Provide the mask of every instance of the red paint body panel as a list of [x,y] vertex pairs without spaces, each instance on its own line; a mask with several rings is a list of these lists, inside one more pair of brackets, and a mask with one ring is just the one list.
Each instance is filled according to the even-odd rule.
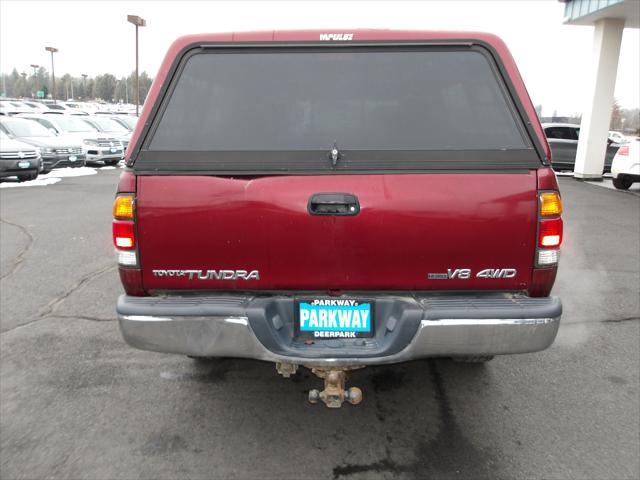
[[119,275],[126,294],[132,296],[145,296],[146,294],[142,284],[142,273],[140,269],[130,268],[124,268],[120,267],[119,270]]
[[552,168],[540,168],[538,171],[538,190],[546,190],[559,191],[559,188],[556,175]]
[[134,193],[136,189],[136,177],[132,171],[123,171],[120,175],[117,188],[117,193]]
[[[153,290],[407,290],[527,290],[534,296],[548,295],[555,277],[555,268],[533,269],[537,236],[537,190],[557,190],[557,182],[551,168],[519,173],[452,173],[373,175],[271,176],[252,178],[230,178],[211,176],[138,176],[137,183],[132,172],[123,173],[118,191],[136,191],[136,215],[140,269],[119,269],[126,292],[137,296]],[[309,31],[277,31],[189,35],[174,41],[156,76],[127,152],[127,162],[138,146],[140,135],[172,67],[189,46],[219,42],[318,42],[320,33],[353,33],[353,41],[432,40],[453,41],[476,40],[489,45],[498,56],[549,160],[550,150],[533,105],[513,59],[503,41],[487,33],[366,30],[317,30]],[[352,193],[360,199],[360,214],[347,217],[316,217],[306,211],[310,195],[329,192]],[[260,280],[189,280],[185,277],[153,277],[153,269],[238,270],[260,270]],[[514,278],[492,279],[474,278],[477,271],[489,268],[515,268],[518,272]],[[429,280],[427,273],[443,273],[456,268],[472,269],[471,279]]]
[[[252,179],[199,176],[142,176],[138,178],[137,218],[140,256],[145,289],[346,290],[431,290],[472,289],[527,290],[530,280],[536,237],[537,200],[535,171],[518,174],[491,173],[307,176],[269,176]],[[359,199],[361,210],[357,216],[310,216],[306,204],[314,193],[341,192],[355,194]],[[153,277],[153,269],[227,269],[260,270],[260,280],[190,280],[185,277]],[[427,273],[446,273],[449,268],[470,268],[474,274],[469,280],[427,280]],[[488,268],[516,268],[519,274],[513,279],[475,279],[475,272]]]
[[532,281],[528,291],[529,296],[534,297],[544,297],[549,296],[555,280],[557,272],[556,266],[551,268],[537,269],[533,269]]

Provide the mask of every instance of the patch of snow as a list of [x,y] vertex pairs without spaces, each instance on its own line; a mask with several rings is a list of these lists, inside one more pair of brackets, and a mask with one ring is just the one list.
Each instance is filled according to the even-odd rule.
[[3,188],[28,187],[33,186],[42,186],[51,185],[59,182],[62,178],[43,178],[47,176],[40,176],[36,179],[31,181],[19,182],[9,182],[11,183],[4,182],[0,183],[0,189]]
[[36,186],[41,186],[52,185],[59,182],[62,178],[75,177],[94,175],[97,173],[96,169],[88,167],[78,167],[72,168],[55,169],[47,174],[41,174],[35,180],[23,182],[8,182],[4,181],[0,184],[0,188],[10,188]]
[[44,175],[39,175],[38,179],[43,178],[58,178],[77,177],[82,176],[93,175],[97,173],[95,168],[88,167],[83,167],[69,168],[56,169]]

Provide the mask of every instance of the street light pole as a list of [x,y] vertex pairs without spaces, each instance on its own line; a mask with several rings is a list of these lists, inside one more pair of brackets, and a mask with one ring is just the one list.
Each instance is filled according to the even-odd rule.
[[[37,68],[39,68],[39,65],[34,64],[30,64],[30,65],[33,69],[34,73],[33,72],[34,82],[34,88],[37,92]],[[33,92],[32,94],[32,99],[33,97]]]
[[139,114],[139,83],[138,48],[138,27],[142,27],[146,26],[146,20],[138,16],[134,15],[127,15],[127,21],[135,25],[136,53],[136,73],[135,88],[136,110],[136,116],[140,115]]
[[86,74],[81,74],[81,75],[83,78],[83,96],[84,94],[83,100],[86,100],[87,96],[86,85],[86,79],[88,75]]
[[51,54],[52,75],[52,79],[53,95],[54,104],[56,103],[56,99],[55,80],[54,61],[54,57],[53,53],[58,52],[58,49],[53,47],[45,47],[45,50],[50,52]]
[[[26,72],[23,72],[19,74],[22,76],[24,82],[25,88],[27,88],[26,85],[27,85],[26,82],[27,73]],[[24,95],[23,96],[24,98]]]

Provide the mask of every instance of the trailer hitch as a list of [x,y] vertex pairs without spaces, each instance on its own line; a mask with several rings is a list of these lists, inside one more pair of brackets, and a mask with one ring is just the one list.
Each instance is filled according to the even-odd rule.
[[361,403],[363,396],[361,389],[357,387],[351,387],[345,391],[345,383],[351,370],[363,367],[349,367],[342,369],[333,369],[311,368],[312,373],[320,378],[324,379],[324,390],[320,392],[316,389],[310,390],[308,396],[309,402],[315,404],[318,400],[322,400],[328,408],[340,408],[345,400],[354,405]]
[[[364,368],[364,366],[354,366],[331,368],[325,368],[309,366],[304,366],[311,370],[313,374],[320,378],[324,379],[324,391],[313,389],[308,392],[308,399],[310,403],[315,404],[320,400],[324,402],[327,407],[332,408],[340,408],[345,401],[350,403],[356,405],[362,402],[363,396],[361,389],[356,387],[351,387],[345,390],[345,384],[351,371],[358,369]],[[285,378],[289,378],[297,372],[298,368],[298,364],[283,363],[280,362],[276,363],[276,371]]]

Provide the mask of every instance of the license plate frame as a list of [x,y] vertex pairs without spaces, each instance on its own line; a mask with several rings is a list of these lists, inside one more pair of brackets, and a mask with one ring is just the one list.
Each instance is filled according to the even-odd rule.
[[[372,299],[361,298],[337,299],[318,296],[294,299],[294,334],[296,338],[315,340],[372,338],[375,334],[375,303]],[[316,310],[316,324],[311,317],[310,309]],[[343,313],[341,328],[339,311],[346,312],[352,311],[351,316],[347,313]],[[309,316],[303,318],[303,310],[309,311]],[[325,311],[327,316],[320,319],[321,311]],[[365,319],[362,312],[369,312]],[[353,314],[355,310],[359,312],[358,316]],[[331,311],[337,312],[332,316]]]

